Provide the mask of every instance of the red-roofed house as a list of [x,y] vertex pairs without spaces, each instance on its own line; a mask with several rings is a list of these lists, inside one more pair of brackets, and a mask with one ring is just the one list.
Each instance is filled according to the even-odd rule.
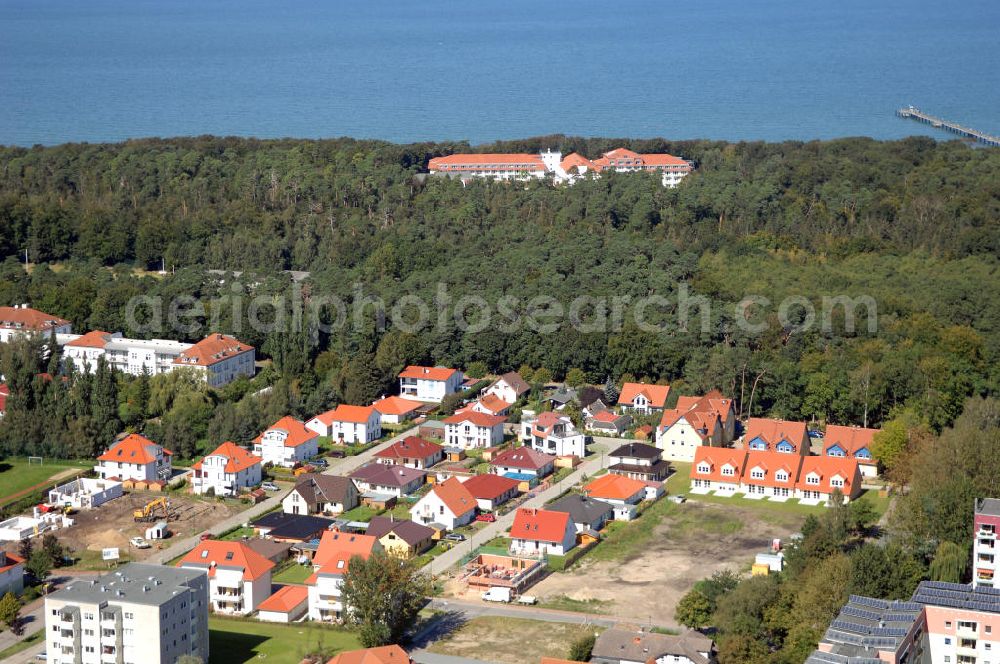
[[877,463],[871,452],[872,439],[879,430],[854,426],[828,425],[823,440],[823,455],[833,457],[853,457],[858,463],[863,477],[876,477],[878,473]]
[[500,505],[515,497],[519,492],[518,488],[520,484],[517,480],[494,474],[487,473],[474,476],[465,481],[464,486],[476,499],[479,509],[483,511],[493,511]]
[[734,439],[736,416],[731,399],[724,398],[720,392],[713,391],[702,397],[679,397],[675,409],[665,410],[656,431],[656,444],[664,453],[664,457],[670,460],[690,462],[694,460],[696,450],[702,446],[724,446]]
[[426,469],[443,460],[444,456],[444,450],[442,446],[416,436],[410,436],[396,442],[374,455],[377,462],[384,464],[391,464],[420,469]]
[[155,481],[167,481],[172,473],[171,452],[150,440],[138,434],[130,434],[110,447],[105,453],[98,457],[98,464],[94,469],[103,480],[116,478],[120,481],[132,480]]
[[751,451],[748,454],[741,483],[741,487],[747,498],[769,498],[773,500],[783,501],[794,496],[796,483],[804,459],[801,455],[775,451]]
[[121,337],[120,333],[110,333],[99,330],[94,330],[64,344],[62,348],[63,359],[72,360],[74,369],[82,372],[91,373],[95,372],[100,358],[105,356],[105,345],[110,341]]
[[448,395],[459,391],[463,378],[462,372],[451,368],[416,366],[407,366],[399,375],[400,385],[400,396],[418,401],[439,403]]
[[834,491],[839,490],[847,501],[857,498],[862,490],[862,477],[857,460],[849,457],[808,456],[803,458],[801,468],[795,488],[796,494],[802,503],[827,503]]
[[484,394],[495,395],[504,401],[509,404],[514,404],[524,395],[530,391],[530,385],[516,372],[509,372],[502,375],[498,378],[484,390]]
[[806,423],[764,418],[752,418],[748,421],[744,437],[746,448],[753,451],[774,451],[782,453],[791,453],[808,456],[810,449]]
[[172,361],[176,367],[194,368],[202,372],[208,385],[212,387],[222,387],[242,375],[253,377],[255,370],[255,349],[231,336],[214,332],[181,353]]
[[607,409],[595,412],[585,420],[585,430],[606,434],[619,435],[624,433],[631,423],[631,417],[627,414],[619,414]]
[[301,463],[318,454],[318,434],[306,427],[304,423],[290,416],[285,416],[267,429],[254,440],[253,453],[262,458],[265,464],[269,463],[286,467],[292,467],[297,463]]
[[630,478],[622,475],[608,473],[597,478],[583,487],[582,492],[593,499],[602,501],[612,505],[614,512],[614,519],[625,521],[633,519],[637,514],[637,506],[646,496],[648,483],[644,481]]
[[625,409],[630,409],[644,414],[648,414],[654,411],[663,411],[671,388],[665,385],[655,385],[643,383],[624,383],[619,396],[618,405]]
[[410,510],[410,514],[413,521],[422,524],[440,524],[451,530],[472,522],[478,505],[476,499],[462,483],[459,479],[452,477],[440,483],[433,485],[432,489],[419,500]]
[[207,493],[211,489],[215,496],[235,496],[243,489],[248,489],[259,485],[262,480],[262,459],[232,442],[226,441],[192,467],[192,491],[197,494]]
[[299,585],[286,585],[259,604],[257,617],[260,621],[283,623],[289,623],[297,621],[307,613],[308,607],[308,587]]
[[445,437],[447,445],[459,447],[463,449],[480,448],[486,448],[498,445],[503,442],[503,423],[507,421],[505,417],[489,415],[471,410],[455,414],[444,420],[446,426]]
[[617,172],[660,172],[662,186],[672,188],[677,186],[684,177],[692,171],[692,165],[685,160],[668,154],[640,154],[624,148],[619,148],[603,154],[600,158],[593,160],[594,167],[599,172],[608,169]]
[[311,419],[306,423],[306,427],[322,436],[331,437],[335,442],[348,443],[371,443],[381,437],[381,415],[374,406],[361,406],[341,404],[334,409],[320,414]]
[[586,454],[586,437],[576,429],[569,416],[550,411],[533,416],[531,411],[523,411],[519,438],[526,445],[536,450],[557,456],[576,456],[582,459]]
[[373,552],[382,548],[377,539],[372,536],[332,531],[325,531],[322,536],[320,543],[313,561],[315,572],[306,582],[308,589],[309,618],[313,620],[328,621],[341,621],[346,608],[341,599],[343,579],[350,566],[351,559],[358,557],[367,560]]
[[10,592],[15,595],[19,595],[23,590],[24,560],[17,555],[0,550],[0,598],[8,592]]
[[412,661],[404,650],[398,645],[383,646],[342,652],[326,662],[326,664],[412,664]]
[[507,448],[495,456],[490,463],[492,473],[499,475],[529,475],[539,478],[545,477],[554,471],[555,456],[541,452],[529,447]]
[[382,422],[392,424],[399,424],[415,416],[420,408],[424,405],[421,402],[396,396],[391,396],[380,399],[372,404],[375,409],[379,412]]
[[534,508],[521,508],[517,510],[510,532],[511,543],[510,548],[512,553],[526,555],[564,555],[576,545],[575,527],[568,513]]
[[271,573],[274,563],[241,541],[206,540],[201,542],[178,562],[177,567],[206,570],[209,578],[209,599],[213,612],[246,615],[256,610],[259,604],[271,594]]
[[511,404],[494,394],[485,394],[470,406],[474,411],[490,415],[506,416],[509,412]]
[[502,180],[518,180],[544,177],[548,169],[540,154],[514,153],[467,153],[432,158],[428,164],[430,174],[450,175],[454,177],[481,177]]
[[715,491],[717,495],[730,496],[739,491],[747,457],[747,451],[742,449],[718,448],[701,446],[696,449],[694,461],[690,470],[691,486],[691,492],[697,494],[705,494],[711,491]]
[[0,307],[0,342],[6,342],[16,336],[33,333],[49,335],[53,332],[57,334],[72,334],[72,327],[70,322],[55,316],[30,308],[26,305],[13,306],[6,306]]

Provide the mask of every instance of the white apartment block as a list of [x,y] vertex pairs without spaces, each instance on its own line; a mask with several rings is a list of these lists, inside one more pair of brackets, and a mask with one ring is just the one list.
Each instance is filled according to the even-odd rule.
[[138,434],[130,434],[115,444],[99,457],[95,472],[103,479],[151,481],[167,481],[172,473],[171,452],[150,440]]
[[448,395],[459,391],[463,380],[463,373],[455,369],[440,367],[408,366],[399,374],[400,386],[400,396],[417,401],[439,403]]
[[30,333],[47,335],[53,332],[57,334],[72,334],[72,327],[70,322],[60,318],[31,308],[26,304],[11,307],[9,306],[0,307],[0,342],[6,342],[17,336]]
[[201,542],[181,560],[177,567],[206,572],[209,583],[209,601],[214,612],[235,615],[247,615],[254,611],[261,602],[271,595],[272,570],[274,563],[252,549],[243,541],[231,541],[205,540]]
[[444,420],[446,427],[445,441],[447,445],[461,447],[462,449],[487,448],[498,445],[503,442],[503,424],[506,420],[506,417],[490,415],[471,410],[455,414]]
[[211,489],[215,496],[237,496],[241,490],[255,487],[262,482],[262,459],[228,440],[192,467],[191,481],[193,493],[205,494]]
[[544,412],[536,416],[532,411],[522,411],[522,419],[519,439],[526,445],[538,451],[557,456],[568,456],[572,455],[582,458],[586,455],[586,436],[577,430],[569,417],[555,412]]
[[208,578],[204,571],[131,563],[102,576],[74,579],[66,587],[45,596],[45,629],[47,662],[54,664],[173,664],[180,656],[190,654],[209,661],[208,596]]

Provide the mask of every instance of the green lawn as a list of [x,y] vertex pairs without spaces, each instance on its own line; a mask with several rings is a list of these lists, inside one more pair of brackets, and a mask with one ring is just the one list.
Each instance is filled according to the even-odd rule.
[[313,570],[311,566],[306,565],[292,564],[273,575],[272,580],[274,583],[293,584],[303,584],[308,577],[312,574]]
[[250,661],[265,660],[270,664],[298,664],[306,654],[321,651],[326,659],[341,651],[361,648],[356,634],[350,631],[306,623],[286,625],[227,619],[213,616],[209,618],[210,638],[210,653],[209,664],[243,664]]
[[4,661],[9,658],[43,641],[45,637],[45,629],[39,629],[20,641],[1,651],[0,652],[0,661]]
[[368,506],[361,505],[351,510],[342,513],[339,517],[353,521],[361,521],[366,522],[380,513],[380,511]]
[[239,527],[227,533],[219,538],[219,539],[227,541],[234,541],[239,540],[245,537],[251,538],[254,537],[254,527]]
[[565,595],[560,595],[538,601],[538,606],[545,608],[595,614],[602,614],[607,613],[606,605],[610,603],[609,601],[595,598],[584,600],[580,600],[569,597]]
[[430,549],[414,559],[415,564],[419,567],[429,564],[435,557],[448,550],[450,547],[438,542]]
[[29,465],[26,457],[10,457],[0,461],[0,503],[7,502],[6,498],[10,497],[37,484],[44,482],[54,475],[71,468],[80,469],[88,469],[94,466],[94,461],[45,460],[42,464],[33,463]]

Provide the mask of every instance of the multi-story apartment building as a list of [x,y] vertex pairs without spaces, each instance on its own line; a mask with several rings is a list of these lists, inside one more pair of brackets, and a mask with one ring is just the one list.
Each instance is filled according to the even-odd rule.
[[507,421],[505,417],[486,414],[471,410],[455,414],[444,420],[446,426],[445,439],[447,445],[459,447],[463,449],[487,448],[499,445],[503,440],[503,423]]
[[[190,348],[191,344],[173,340],[157,339],[146,340],[125,338],[115,335],[103,347],[105,361],[114,369],[133,375],[139,375],[145,372],[150,375],[159,375],[175,369],[177,357]],[[96,361],[92,366],[96,368]]]
[[71,334],[72,327],[70,322],[55,316],[31,308],[26,304],[15,306],[6,306],[0,307],[0,342],[8,342],[11,338],[24,334]]
[[257,486],[262,482],[262,458],[254,455],[245,449],[228,440],[192,466],[191,484],[193,493],[203,494],[211,490],[217,496],[235,496],[242,490]]
[[172,473],[171,452],[152,441],[138,434],[130,434],[111,446],[105,453],[98,457],[98,464],[94,469],[102,479],[116,479],[120,481],[132,480],[147,481],[167,481]]
[[974,587],[983,586],[994,587],[998,586],[995,578],[997,567],[997,558],[1000,553],[997,538],[997,533],[1000,528],[1000,499],[990,498],[982,498],[975,501],[974,509],[973,552],[973,569],[972,580]]
[[664,453],[665,458],[678,461],[693,462],[696,448],[702,446],[722,446],[731,442],[735,435],[736,416],[731,399],[725,398],[719,391],[713,391],[701,397],[680,396],[675,408],[665,410],[656,431],[656,444]]
[[426,402],[440,403],[447,395],[458,392],[463,380],[463,373],[453,368],[416,366],[407,366],[399,375],[400,385],[400,395],[405,398]]
[[264,464],[269,463],[286,467],[292,467],[313,457],[318,454],[318,434],[306,427],[304,423],[290,416],[285,416],[267,429],[254,440],[253,454],[262,458]]
[[923,605],[913,601],[885,600],[852,595],[825,632],[815,652],[807,658],[806,664],[854,664],[866,662],[878,662],[888,664],[922,664],[928,661],[926,654],[926,624]]
[[213,333],[180,353],[173,361],[175,368],[191,368],[201,372],[210,387],[221,387],[241,376],[253,377],[255,370],[255,349],[228,335]]
[[342,404],[333,409],[317,415],[306,423],[306,427],[320,435],[329,437],[335,442],[350,444],[357,443],[365,444],[373,442],[382,436],[381,422],[381,414],[372,406],[360,406]]
[[261,602],[271,595],[271,573],[274,563],[250,547],[246,542],[207,540],[201,542],[176,565],[180,568],[203,571],[207,574],[209,586],[209,601],[213,611],[226,614],[247,615],[255,610]]
[[208,662],[209,654],[208,610],[209,606],[208,577],[204,571],[131,563],[110,573],[88,578],[79,578],[45,597],[45,630],[47,661],[51,664],[172,664],[183,655],[192,655]]
[[342,599],[342,590],[344,575],[348,572],[352,558],[357,557],[367,560],[375,550],[383,550],[375,536],[329,531],[323,533],[313,563],[316,572],[305,581],[308,588],[308,614],[310,619],[328,622],[341,621],[347,608]]

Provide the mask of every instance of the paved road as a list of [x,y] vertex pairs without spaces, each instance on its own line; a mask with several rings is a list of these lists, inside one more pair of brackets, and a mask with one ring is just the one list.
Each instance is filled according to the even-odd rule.
[[[330,475],[346,475],[372,459],[375,453],[410,435],[416,435],[418,427],[413,427],[396,436],[358,455],[338,460],[331,460],[331,466],[322,473]],[[272,495],[262,502],[213,525],[212,532],[222,532],[243,525],[279,505],[281,500],[287,492],[283,490]],[[165,563],[185,553],[196,546],[199,541],[200,535],[173,542],[171,546],[163,550],[157,555],[150,558],[148,562],[157,563]]]
[[[466,541],[436,557],[423,569],[432,574],[440,574],[457,564],[462,558],[478,547],[499,536],[505,535],[513,523],[516,509],[502,516],[474,534]],[[591,475],[607,465],[606,453],[621,443],[621,439],[603,438],[595,437],[590,449],[596,453],[593,458],[577,467],[575,471],[548,489],[535,495],[523,503],[520,507],[541,507],[547,502],[580,481],[584,474]]]
[[[4,650],[34,633],[45,627],[44,606],[44,598],[40,597],[22,608],[21,616],[24,629],[20,636],[16,636],[8,630],[0,632],[0,650]],[[57,589],[73,578],[92,576],[98,573],[82,571],[76,572],[58,570],[53,576],[48,579],[52,591]],[[29,659],[44,649],[41,645],[36,649],[30,649],[19,654],[15,657],[9,658],[10,661],[22,661],[20,658],[30,653]]]
[[417,650],[410,653],[411,657],[416,664],[495,664],[493,663],[475,659],[432,653],[425,650]]
[[[460,613],[466,620],[483,616],[489,616],[535,620],[549,622],[588,625],[595,625],[603,627],[611,627],[622,622],[627,622],[612,616],[579,612],[559,610],[525,605],[483,602],[475,600],[466,600],[450,598],[433,598],[429,605],[430,609]],[[661,624],[657,622],[653,626],[675,629],[676,625],[665,623]]]

